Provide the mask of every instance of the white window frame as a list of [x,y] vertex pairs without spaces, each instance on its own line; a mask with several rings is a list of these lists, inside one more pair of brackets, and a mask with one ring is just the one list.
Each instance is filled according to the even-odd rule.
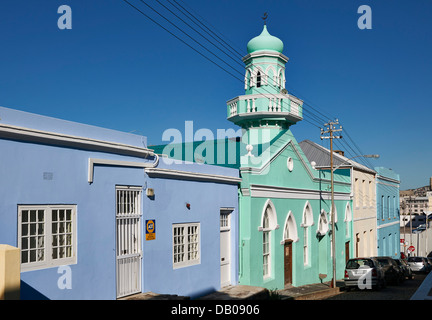
[[[18,246],[21,251],[21,271],[29,271],[77,263],[77,228],[76,205],[18,205]],[[40,259],[31,262],[31,252],[35,252],[36,256],[39,254]],[[60,258],[59,256],[62,249],[67,256]],[[60,246],[60,241],[63,237],[64,245]],[[35,219],[31,219],[34,211]],[[70,211],[70,217],[66,211]],[[64,223],[63,227],[60,223]],[[27,259],[23,258],[27,255]],[[56,217],[53,216],[55,212]]]
[[[173,224],[172,227],[172,246],[173,250],[172,253],[173,269],[174,269],[200,264],[200,245],[201,241],[200,232],[200,223],[180,223],[178,224]],[[189,228],[196,228],[196,233],[188,235]],[[190,251],[191,248],[195,243],[196,247],[193,247],[194,251]],[[177,233],[182,229],[184,230],[182,234]],[[195,237],[195,239],[191,239],[191,235]],[[196,240],[193,242],[190,240]]]
[[307,201],[304,208],[303,213],[303,221],[301,225],[303,228],[303,263],[305,267],[309,267],[310,265],[310,259],[311,251],[309,246],[310,236],[310,230],[312,225],[314,225],[313,217],[313,213],[311,204]]
[[271,250],[270,235],[271,237],[270,220],[269,214],[266,209],[266,212],[264,213],[263,224],[263,278],[267,278],[271,276]]
[[303,260],[304,266],[308,266],[309,264],[309,226],[305,225],[307,226],[304,226],[303,243]]

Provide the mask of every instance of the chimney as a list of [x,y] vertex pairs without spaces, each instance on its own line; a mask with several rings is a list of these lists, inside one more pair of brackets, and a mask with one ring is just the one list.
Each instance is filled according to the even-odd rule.
[[432,177],[430,177],[430,189],[432,192]]
[[[334,150],[334,153],[336,153],[342,156],[344,156],[344,151],[340,150]],[[431,187],[432,185],[432,176],[431,178]]]

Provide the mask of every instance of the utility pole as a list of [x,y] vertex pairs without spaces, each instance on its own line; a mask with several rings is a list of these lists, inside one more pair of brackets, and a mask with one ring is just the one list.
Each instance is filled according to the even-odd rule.
[[[335,131],[336,132],[342,131],[342,126],[339,126],[338,118],[334,122],[330,121],[324,125],[325,129],[321,129],[321,140],[326,139],[330,139],[330,159],[331,181],[331,210],[332,232],[332,252],[333,276],[331,286],[336,289],[336,261],[335,238],[335,216],[334,193],[334,185],[333,162],[333,139],[339,139],[343,137],[340,135],[334,135]],[[337,125],[340,128],[336,128]]]

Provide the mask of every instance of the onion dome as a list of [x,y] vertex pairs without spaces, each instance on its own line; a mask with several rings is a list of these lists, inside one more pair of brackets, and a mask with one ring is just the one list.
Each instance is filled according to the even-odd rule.
[[282,53],[284,47],[283,43],[280,39],[269,34],[269,33],[265,24],[262,32],[259,36],[255,37],[249,41],[247,45],[247,49],[248,53],[251,53],[256,51],[267,50],[276,51]]

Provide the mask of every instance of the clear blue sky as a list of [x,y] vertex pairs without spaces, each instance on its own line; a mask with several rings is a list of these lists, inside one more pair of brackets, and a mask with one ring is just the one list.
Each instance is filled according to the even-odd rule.
[[[236,69],[228,67],[137,0],[129,1],[201,52],[241,79],[245,72],[240,58],[246,54],[246,43],[262,31],[262,13],[269,12],[268,31],[285,42],[284,54],[290,58],[286,68],[287,90],[307,102],[306,109],[327,120],[337,118],[349,134],[340,145],[353,157],[358,149],[365,154],[380,154],[380,160],[370,160],[370,164],[391,168],[401,175],[401,189],[425,186],[432,175],[430,134],[432,115],[430,97],[432,90],[432,2],[428,0],[403,1],[395,0],[369,1],[324,0],[176,0],[212,29],[216,31],[240,53],[229,58],[179,21],[154,0],[146,2]],[[244,93],[242,82],[213,64],[129,6],[122,0],[24,0],[20,1],[2,0],[0,4],[0,105],[21,110],[147,136],[150,144],[161,144],[164,130],[174,128],[184,131],[185,121],[194,121],[194,129],[207,128],[216,133],[217,129],[235,128],[226,118],[226,101]],[[305,119],[291,128],[298,141],[309,139],[327,146],[320,138],[320,120],[305,114]],[[60,16],[56,9],[64,3],[72,8],[72,30],[60,30],[56,24]],[[369,5],[372,10],[372,30],[360,30],[357,25],[359,5]],[[164,4],[172,8],[169,2],[164,0]]]

